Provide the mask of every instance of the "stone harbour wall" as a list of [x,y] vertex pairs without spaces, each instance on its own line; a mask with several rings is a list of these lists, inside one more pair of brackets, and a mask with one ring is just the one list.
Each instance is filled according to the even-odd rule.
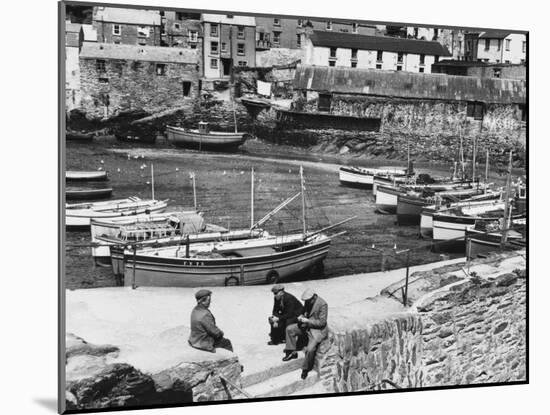
[[464,264],[451,265],[411,275],[411,306],[398,314],[387,305],[387,300],[399,304],[397,299],[389,294],[401,286],[402,282],[383,290],[381,295],[350,306],[330,311],[337,315],[329,320],[331,330],[328,339],[320,345],[317,357],[317,367],[324,385],[332,393],[408,388],[433,387],[526,381],[526,263],[521,253],[512,252],[474,261],[472,266],[479,274],[467,279],[463,271]]
[[422,365],[425,369],[425,386],[439,386],[521,381],[526,381],[526,281],[524,273],[509,273],[498,277],[495,281],[483,283],[468,283],[450,292],[423,305],[420,310],[424,328]]
[[331,332],[326,342],[320,347],[318,359],[318,368],[325,387],[330,390],[338,393],[342,392],[382,390],[398,388],[415,388],[423,386],[423,374],[421,361],[422,347],[422,321],[418,316],[410,315],[392,317],[356,330]]

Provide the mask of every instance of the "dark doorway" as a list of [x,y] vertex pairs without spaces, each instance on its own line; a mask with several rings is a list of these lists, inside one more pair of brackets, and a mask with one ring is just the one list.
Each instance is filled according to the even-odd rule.
[[228,58],[222,58],[221,61],[222,62],[223,76],[230,76],[231,70],[231,64],[232,60]]

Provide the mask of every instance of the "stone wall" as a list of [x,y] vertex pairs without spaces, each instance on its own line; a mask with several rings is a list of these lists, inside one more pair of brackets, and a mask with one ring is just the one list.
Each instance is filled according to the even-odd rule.
[[[526,381],[526,264],[523,251],[490,255],[487,259],[473,261],[470,266],[471,278],[466,278],[464,263],[452,265],[412,274],[409,289],[409,308],[396,312],[397,304],[401,305],[401,298],[394,297],[392,293],[398,292],[404,281],[399,282],[382,291],[380,296],[331,311],[329,338],[318,347],[317,366],[324,384],[329,391],[342,392],[480,384],[503,382]],[[395,303],[393,309],[388,300]]]
[[372,323],[362,324],[363,327],[350,330],[343,329],[331,330],[328,340],[319,348],[318,363],[318,368],[325,387],[332,391],[337,392],[367,391],[400,388],[415,388],[423,386],[423,375],[421,362],[422,344],[422,339],[421,335],[422,327],[421,319],[417,316],[403,314]]
[[[105,71],[98,71],[96,59],[86,59],[80,58],[80,62],[82,98],[80,107],[86,113],[89,118],[98,118],[109,117],[120,111],[126,111],[139,109],[149,113],[157,112],[175,107],[192,106],[199,93],[198,88],[198,72],[196,64],[183,64],[169,63],[165,64],[165,75],[157,75],[157,63],[144,61],[110,60],[105,60]],[[192,83],[188,96],[184,96],[183,81]]]
[[[349,152],[372,157],[381,156],[392,158],[406,159],[408,143],[413,160],[449,162],[456,161],[462,139],[466,158],[470,158],[474,140],[477,140],[478,163],[484,163],[486,149],[489,149],[492,163],[506,163],[508,150],[514,151],[515,165],[522,165],[525,161],[526,122],[522,120],[522,107],[516,104],[488,104],[484,106],[485,111],[482,121],[468,116],[468,103],[456,101],[418,100],[337,94],[332,96],[329,114],[367,118],[378,118],[382,121],[379,133],[370,133],[358,130],[354,133],[346,132],[335,122],[334,131],[312,130],[308,133],[317,137],[316,144],[318,151],[345,153]],[[306,99],[298,93],[294,101],[296,110],[318,115],[319,94],[315,92],[308,92]],[[308,134],[307,131],[292,131],[292,126],[288,125],[288,136]]]

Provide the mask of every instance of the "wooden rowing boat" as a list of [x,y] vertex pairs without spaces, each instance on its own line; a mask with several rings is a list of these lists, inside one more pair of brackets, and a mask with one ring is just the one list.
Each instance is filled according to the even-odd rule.
[[68,200],[93,200],[109,198],[111,196],[113,188],[67,188],[65,192],[66,198]]
[[167,206],[167,201],[162,201],[147,199],[141,199],[137,196],[124,199],[120,199],[102,202],[70,204],[66,204],[65,213],[66,227],[69,229],[88,228],[92,218],[111,219],[115,218],[140,215],[164,211]]
[[173,126],[166,126],[167,140],[177,146],[191,147],[199,149],[226,150],[235,149],[246,141],[246,133],[217,132],[209,131],[207,123],[199,123],[199,130],[190,130]]
[[65,179],[68,181],[102,181],[107,180],[107,172],[103,171],[65,171]]
[[374,176],[388,176],[405,177],[407,174],[407,169],[399,167],[391,168],[392,167],[382,168],[372,168],[350,167],[343,166],[339,168],[339,179],[341,184],[346,186],[364,188],[370,189],[373,188]]

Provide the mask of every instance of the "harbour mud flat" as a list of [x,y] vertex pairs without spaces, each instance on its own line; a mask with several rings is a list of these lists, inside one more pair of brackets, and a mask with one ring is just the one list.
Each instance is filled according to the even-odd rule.
[[[411,248],[410,265],[439,261],[442,255],[431,252],[429,241],[419,239],[417,226],[397,226],[395,215],[376,215],[374,200],[370,191],[345,187],[339,184],[338,171],[339,164],[365,164],[349,158],[308,153],[295,148],[276,146],[252,139],[234,153],[218,153],[179,149],[160,143],[154,146],[121,143],[111,138],[101,138],[85,144],[68,142],[66,152],[66,170],[106,170],[108,174],[114,197],[121,198],[130,196],[151,197],[151,164],[154,165],[155,199],[169,199],[169,211],[193,207],[194,201],[191,173],[195,173],[197,208],[204,213],[205,221],[233,229],[249,227],[251,222],[251,168],[255,173],[254,219],[258,220],[284,200],[300,191],[299,167],[304,166],[306,194],[306,218],[309,228],[318,229],[354,216],[358,217],[333,231],[346,233],[334,239],[325,263],[325,278],[346,275],[401,267],[405,265],[406,255],[402,254],[396,257],[394,247],[399,251]],[[115,286],[116,281],[109,268],[94,267],[90,247],[82,246],[90,242],[89,232],[66,232],[66,287],[70,289]],[[300,202],[296,201],[279,213],[265,226],[272,233],[290,233],[302,230]],[[420,171],[448,174],[448,166],[425,165]],[[369,165],[395,165],[398,161],[374,160]],[[461,254],[451,254],[450,258],[457,257]]]

